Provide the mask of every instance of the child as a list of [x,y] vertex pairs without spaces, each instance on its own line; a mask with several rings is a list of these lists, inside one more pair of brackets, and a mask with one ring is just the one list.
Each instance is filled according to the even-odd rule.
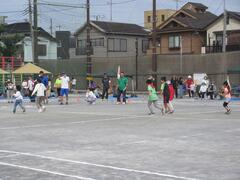
[[169,106],[170,110],[169,108],[169,114],[172,114],[174,112],[174,108],[172,102],[174,97],[175,91],[173,86],[170,81],[167,81],[167,85],[168,83],[170,97],[169,98]]
[[86,93],[86,99],[85,100],[90,104],[94,104],[95,103],[97,98],[95,94],[93,93],[93,89],[89,88]]
[[162,114],[164,114],[164,112],[163,108],[160,108],[157,103],[158,99],[158,98],[154,85],[153,86],[154,81],[152,79],[148,79],[146,82],[148,87],[147,88],[149,93],[148,102],[148,107],[150,111],[149,115],[150,115],[154,114],[152,107],[152,103],[154,106],[154,107],[160,110],[161,110]]
[[169,88],[166,82],[166,77],[162,77],[161,80],[161,93],[163,96],[163,100],[165,111],[165,113],[168,113],[170,109],[171,109],[169,105],[169,101],[170,95]]
[[231,89],[229,84],[226,80],[223,84],[223,95],[225,99],[224,104],[223,102],[223,106],[226,110],[225,114],[230,114],[231,112],[231,110],[228,105],[229,105],[229,104],[231,100]]
[[37,109],[38,107],[38,112],[40,112],[40,113],[46,110],[45,106],[42,105],[43,101],[44,103],[45,97],[45,92],[46,88],[44,84],[42,82],[40,78],[38,78],[37,81],[37,83],[33,91],[32,96],[36,93],[37,93],[36,101]]
[[14,113],[15,115],[17,106],[20,106],[24,113],[25,111],[26,113],[26,110],[24,106],[23,105],[23,96],[21,94],[21,86],[17,85],[16,88],[17,91],[16,92],[13,96],[16,98],[14,105],[13,113]]

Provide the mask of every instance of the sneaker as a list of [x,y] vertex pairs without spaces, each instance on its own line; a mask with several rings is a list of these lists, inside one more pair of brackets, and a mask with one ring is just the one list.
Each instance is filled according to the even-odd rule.
[[17,113],[15,112],[17,111],[13,111],[13,114]]
[[122,103],[118,102],[116,104],[118,105]]
[[156,113],[150,113],[152,112],[148,113],[148,115],[154,115]]
[[44,112],[43,111],[41,108],[37,111],[40,113]]
[[169,111],[168,114],[173,114],[175,112],[173,111]]
[[124,102],[122,104],[126,105],[128,103]]

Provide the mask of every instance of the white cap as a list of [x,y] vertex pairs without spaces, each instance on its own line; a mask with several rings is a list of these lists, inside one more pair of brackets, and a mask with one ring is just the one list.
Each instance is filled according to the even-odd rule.
[[188,78],[192,78],[191,74],[190,76],[189,74]]
[[172,83],[168,80],[166,83],[167,83],[168,85]]

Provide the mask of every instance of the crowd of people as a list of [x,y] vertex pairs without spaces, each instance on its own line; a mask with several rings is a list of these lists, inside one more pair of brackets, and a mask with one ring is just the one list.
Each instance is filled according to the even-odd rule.
[[[190,74],[185,81],[182,77],[178,78],[174,76],[168,81],[165,76],[161,78],[161,85],[159,88],[159,92],[154,78],[151,76],[146,80],[148,95],[148,103],[149,115],[154,115],[153,106],[161,111],[163,115],[166,114],[170,114],[174,113],[174,108],[172,102],[174,98],[183,98],[186,94],[190,98],[195,98],[206,99],[204,98],[214,99],[218,94],[226,99],[223,105],[226,110],[226,113],[230,114],[230,108],[228,107],[231,97],[231,88],[228,82],[224,82],[221,92],[217,94],[217,89],[213,82],[209,82],[209,77],[205,76],[200,84],[196,84]],[[18,106],[20,106],[24,113],[26,110],[23,105],[23,97],[28,96],[32,102],[36,102],[36,105],[39,112],[44,112],[46,109],[45,104],[47,104],[52,91],[55,91],[60,105],[67,104],[69,103],[69,93],[76,91],[77,80],[74,78],[71,79],[64,73],[59,74],[53,85],[53,90],[50,78],[41,70],[36,78],[29,77],[28,80],[24,80],[21,85],[15,86],[11,80],[7,80],[5,85],[8,103],[14,103],[13,98],[15,98],[13,113],[15,113]],[[110,77],[105,73],[102,79],[102,92],[95,81],[91,80],[89,83],[85,99],[88,104],[95,104],[98,98],[102,98],[102,101],[109,98],[109,90],[112,85]],[[118,72],[116,84],[116,92],[117,104],[126,104],[128,83],[128,79],[123,72]],[[158,93],[163,97],[163,104],[161,107],[158,101]]]

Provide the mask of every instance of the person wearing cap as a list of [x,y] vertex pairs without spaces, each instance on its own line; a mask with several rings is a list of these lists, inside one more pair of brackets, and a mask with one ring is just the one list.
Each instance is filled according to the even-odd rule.
[[194,83],[191,75],[189,75],[188,78],[185,83],[186,85],[186,89],[188,92],[190,98],[193,97],[192,90],[191,92],[191,87]]
[[121,102],[121,98],[120,100],[121,94],[123,99],[123,104],[126,104],[126,92],[128,84],[128,79],[129,78],[125,77],[124,72],[121,72],[119,77],[118,75],[117,84],[117,104],[120,104]]
[[64,94],[66,97],[66,105],[68,104],[68,100],[69,88],[70,78],[66,75],[67,74],[63,72],[62,74],[61,81],[61,93],[60,91],[61,96],[61,100],[60,105],[63,105]]

